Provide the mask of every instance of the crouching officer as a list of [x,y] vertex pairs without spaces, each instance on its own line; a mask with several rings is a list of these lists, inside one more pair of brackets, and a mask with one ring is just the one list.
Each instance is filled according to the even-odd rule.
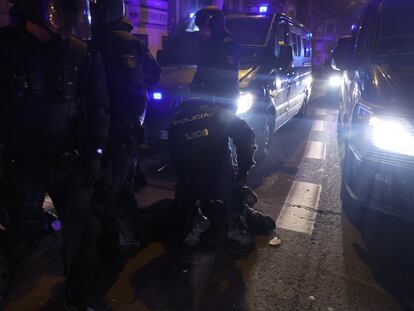
[[[249,126],[235,115],[236,107],[236,99],[239,93],[238,86],[238,77],[240,58],[239,47],[231,38],[225,26],[225,20],[222,11],[211,5],[197,12],[195,22],[199,29],[202,40],[198,54],[197,70],[193,82],[192,92],[198,94],[199,98],[188,102],[182,105],[182,112],[177,115],[170,127],[170,150],[172,159],[176,167],[179,178],[177,193],[177,198],[182,201],[183,197],[192,201],[216,199],[225,201],[229,210],[229,222],[228,235],[230,239],[236,240],[243,244],[251,243],[254,237],[245,232],[242,222],[244,211],[239,199],[240,189],[245,182],[250,168],[254,165],[253,156],[256,148],[254,133]],[[207,229],[209,224],[207,219],[202,215],[200,209],[197,209],[189,234],[186,239],[187,244],[196,244],[199,239],[199,235]],[[237,158],[238,170],[235,176],[229,142],[231,138],[237,150]]]
[[99,222],[90,214],[92,187],[100,173],[100,160],[107,140],[109,128],[108,99],[100,57],[89,57],[86,45],[72,36],[73,28],[83,32],[78,35],[84,38],[90,35],[88,2],[84,0],[21,0],[16,2],[16,13],[23,17],[19,24],[0,29],[0,143],[4,146],[8,161],[5,165],[10,173],[8,177],[11,181],[9,194],[13,196],[13,205],[9,210],[10,224],[6,232],[8,237],[2,247],[3,254],[14,267],[24,259],[32,249],[33,237],[38,236],[39,218],[46,192],[52,198],[63,227],[64,266],[66,279],[65,299],[67,310],[83,310],[86,306],[86,292],[92,279],[96,260],[94,249],[96,235],[99,231]]
[[91,43],[91,49],[99,51],[103,59],[107,76],[107,86],[110,103],[111,117],[111,127],[107,154],[112,173],[107,176],[106,186],[97,191],[104,193],[108,193],[110,202],[116,210],[121,223],[121,234],[123,242],[135,244],[140,241],[138,212],[131,184],[128,180],[136,162],[138,145],[142,144],[144,136],[142,126],[147,105],[146,85],[155,84],[160,76],[160,67],[145,45],[131,34],[132,27],[124,15],[125,9],[123,0],[98,0],[91,4],[93,20],[93,39]]
[[[175,118],[170,126],[170,154],[179,178],[176,194],[176,199],[181,203],[191,208],[197,202],[203,202],[211,200],[223,200],[227,206],[229,218],[228,237],[244,245],[254,242],[254,237],[245,231],[243,226],[244,210],[239,198],[241,187],[245,183],[249,170],[254,164],[253,157],[256,149],[254,133],[247,123],[236,116],[231,105],[225,105],[204,99],[194,99],[183,104],[181,111]],[[204,217],[196,204],[196,209],[193,213],[193,222],[185,242],[189,245],[194,245],[198,243],[200,234],[207,230],[209,226],[208,220]],[[231,138],[237,150],[237,170],[235,170],[229,144]]]

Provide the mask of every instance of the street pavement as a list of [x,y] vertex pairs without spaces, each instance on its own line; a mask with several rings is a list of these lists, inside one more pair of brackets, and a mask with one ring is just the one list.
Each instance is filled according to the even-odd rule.
[[[344,212],[340,197],[341,180],[340,151],[336,137],[337,102],[324,94],[323,83],[317,80],[306,118],[296,118],[280,129],[275,135],[271,155],[267,160],[257,165],[249,178],[249,183],[261,198],[256,207],[270,215],[277,221],[277,229],[269,236],[257,237],[256,249],[248,255],[236,254],[225,249],[200,248],[193,250],[182,247],[171,248],[159,243],[151,244],[128,263],[109,295],[114,310],[172,310],[251,310],[255,311],[280,310],[414,310],[414,227],[412,223],[374,212],[369,212],[361,229],[356,229]],[[62,284],[59,242],[53,242],[54,237],[50,237],[54,246],[39,250],[23,265],[16,282],[11,301],[5,310],[62,310]],[[156,169],[168,162],[166,152],[158,152],[145,159],[145,167],[150,176],[149,187],[137,196],[140,206],[147,206],[161,199],[174,197],[174,177],[170,170],[158,173]],[[279,246],[270,246],[269,241],[277,235],[283,243]]]

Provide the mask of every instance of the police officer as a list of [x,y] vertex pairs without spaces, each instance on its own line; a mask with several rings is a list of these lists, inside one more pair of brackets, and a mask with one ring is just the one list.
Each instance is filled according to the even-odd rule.
[[[239,118],[234,114],[232,105],[226,105],[203,98],[191,100],[183,104],[181,109],[170,126],[170,154],[179,178],[176,194],[176,198],[180,203],[191,209],[198,202],[205,202],[211,200],[223,200],[227,204],[229,220],[228,237],[244,245],[253,243],[253,236],[246,232],[243,225],[244,207],[239,197],[241,188],[245,183],[249,170],[254,164],[253,157],[256,147],[254,137],[254,133],[247,123]],[[190,246],[196,245],[199,241],[200,234],[207,230],[209,226],[209,222],[202,214],[200,209],[201,205],[196,205],[196,209],[192,211],[192,223],[185,241]],[[237,150],[237,170],[235,170],[229,145],[231,138]]]
[[86,306],[86,291],[90,284],[96,260],[95,240],[99,230],[99,222],[90,214],[92,187],[100,173],[100,160],[104,152],[109,130],[108,102],[105,77],[99,56],[88,56],[86,45],[72,36],[72,29],[78,30],[78,35],[84,39],[90,35],[88,2],[80,0],[21,0],[16,3],[16,10],[22,17],[22,21],[13,26],[8,26],[0,30],[0,133],[0,142],[5,148],[5,165],[13,206],[8,210],[10,218],[6,241],[2,246],[3,254],[13,266],[14,271],[16,266],[33,248],[33,237],[37,237],[41,226],[42,205],[47,191],[50,195],[63,225],[64,264],[66,280],[65,301],[68,310],[83,310]]
[[199,29],[202,40],[198,53],[197,70],[193,82],[193,91],[197,91],[201,93],[216,97],[215,101],[220,101],[224,104],[229,104],[231,107],[239,94],[238,83],[238,79],[240,59],[240,49],[237,43],[231,37],[225,26],[225,18],[223,12],[214,6],[210,6],[197,11],[195,19],[195,24]]
[[[125,6],[123,0],[99,0],[91,2],[93,26],[93,39],[90,45],[90,49],[97,51],[102,55],[107,78],[107,86],[110,103],[111,120],[110,137],[105,158],[109,171],[100,181],[95,190],[95,203],[100,206],[99,217],[103,226],[98,245],[101,258],[105,258],[106,264],[99,265],[101,272],[96,275],[105,277],[97,279],[92,289],[95,296],[101,299],[95,299],[95,305],[99,304],[103,307],[107,304],[104,298],[111,286],[122,266],[122,260],[117,242],[120,231],[123,243],[128,245],[142,242],[138,209],[132,189],[132,184],[128,182],[131,172],[136,161],[137,147],[143,140],[143,124],[147,102],[145,86],[156,83],[160,76],[160,67],[145,45],[131,34],[132,27],[125,16]],[[107,270],[112,270],[112,276],[108,275]]]

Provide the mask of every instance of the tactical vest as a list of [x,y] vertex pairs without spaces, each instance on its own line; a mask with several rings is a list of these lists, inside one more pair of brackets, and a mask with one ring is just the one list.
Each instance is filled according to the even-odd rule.
[[[87,46],[80,41],[73,38],[68,39],[57,58],[56,68],[48,68],[49,72],[39,70],[33,73],[28,66],[29,51],[23,51],[13,36],[17,33],[13,30],[13,26],[9,26],[5,33],[6,40],[2,40],[2,49],[6,54],[1,56],[3,76],[10,86],[6,103],[2,103],[10,113],[10,116],[20,116],[19,112],[28,114],[36,109],[36,105],[45,111],[44,121],[41,114],[34,114],[33,118],[39,118],[39,125],[45,133],[51,132],[51,136],[55,137],[52,132],[81,132],[82,122],[84,114],[82,105],[85,94],[87,63]],[[11,138],[15,141],[19,141],[19,135],[24,136],[17,127],[16,137]],[[14,129],[14,120],[8,120],[10,129]],[[59,138],[56,142],[52,141],[50,143],[59,145]],[[21,119],[26,119],[30,120],[27,115]],[[25,124],[20,119],[20,124]],[[71,146],[76,142],[70,142]],[[37,128],[36,121],[33,122]],[[57,145],[57,149],[62,147]]]

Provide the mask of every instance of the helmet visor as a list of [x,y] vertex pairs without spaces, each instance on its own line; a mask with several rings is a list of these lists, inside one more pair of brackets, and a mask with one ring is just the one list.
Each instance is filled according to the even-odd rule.
[[49,29],[64,36],[68,36],[72,35],[80,39],[85,40],[91,39],[91,17],[89,4],[89,0],[44,0],[42,9],[43,11],[43,20]]

